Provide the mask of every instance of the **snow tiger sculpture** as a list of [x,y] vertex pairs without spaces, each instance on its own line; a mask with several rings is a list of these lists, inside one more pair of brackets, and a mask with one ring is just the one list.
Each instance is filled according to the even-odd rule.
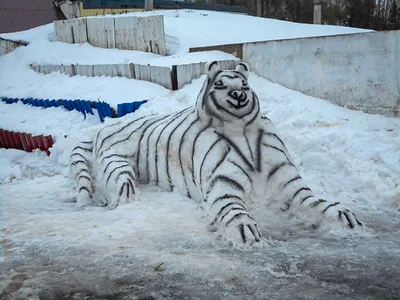
[[[75,147],[70,158],[70,175],[75,180],[78,193],[78,204],[91,204],[115,208],[120,203],[133,201],[137,192],[136,183],[153,184],[169,191],[177,191],[199,202],[206,210],[211,225],[220,229],[224,237],[240,248],[261,245],[262,239],[256,221],[247,211],[247,206],[253,201],[261,202],[271,198],[281,203],[283,210],[312,216],[329,217],[341,224],[352,228],[364,226],[354,214],[338,202],[330,202],[316,197],[304,182],[292,161],[286,147],[275,131],[274,125],[268,118],[261,116],[259,99],[248,83],[249,68],[247,64],[239,63],[235,70],[221,70],[217,62],[206,64],[207,77],[197,99],[196,105],[170,115],[151,115],[128,121],[118,121],[101,129],[93,140],[84,141]],[[102,191],[102,197],[95,195],[95,189]]]

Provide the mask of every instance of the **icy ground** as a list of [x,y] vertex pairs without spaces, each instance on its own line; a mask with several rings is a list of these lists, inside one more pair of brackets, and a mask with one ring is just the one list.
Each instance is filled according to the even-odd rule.
[[[192,201],[176,194],[162,192],[153,187],[141,187],[142,194],[136,203],[121,205],[114,211],[95,207],[75,207],[71,181],[67,178],[67,161],[75,140],[85,134],[84,129],[100,126],[97,116],[84,117],[80,113],[59,108],[44,109],[25,105],[0,103],[0,128],[37,134],[51,134],[56,141],[49,157],[40,152],[26,153],[22,151],[0,149],[0,252],[0,299],[272,299],[400,299],[400,119],[366,114],[331,105],[327,101],[306,96],[251,74],[250,83],[259,96],[263,111],[276,125],[302,175],[314,191],[326,198],[339,200],[352,207],[367,226],[366,232],[351,233],[344,229],[312,231],[281,212],[269,211],[252,211],[268,244],[264,249],[245,252],[233,250],[215,233],[208,233],[203,213]],[[354,32],[358,29],[329,26],[315,26],[210,12],[182,12],[178,18],[174,12],[164,12],[166,17],[167,47],[174,55],[164,59],[143,53],[94,48],[88,45],[69,45],[52,42],[53,30],[48,26],[11,35],[33,43],[0,58],[0,96],[103,100],[115,106],[119,103],[147,99],[152,99],[135,113],[135,117],[154,112],[174,112],[194,103],[204,77],[174,93],[153,83],[121,78],[100,78],[72,77],[57,73],[42,75],[29,69],[28,63],[84,60],[105,63],[128,59],[146,63],[150,59],[166,65],[173,61],[188,62],[187,47],[259,39],[267,39]],[[223,53],[207,53],[202,55],[210,61]]]

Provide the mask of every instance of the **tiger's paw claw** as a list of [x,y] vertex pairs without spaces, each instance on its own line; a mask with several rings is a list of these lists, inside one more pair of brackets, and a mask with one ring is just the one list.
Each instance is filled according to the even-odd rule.
[[259,231],[256,223],[253,219],[249,217],[242,217],[240,221],[228,225],[225,230],[225,236],[228,242],[235,248],[242,251],[247,250],[253,250],[257,248],[262,249],[265,245],[265,241],[261,235]]

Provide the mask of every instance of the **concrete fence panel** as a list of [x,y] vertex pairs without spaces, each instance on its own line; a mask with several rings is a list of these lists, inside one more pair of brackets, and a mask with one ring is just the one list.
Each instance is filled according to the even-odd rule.
[[149,17],[125,17],[115,18],[115,44],[117,49],[133,50],[150,52],[162,55],[166,55],[165,37],[163,16],[151,16]]
[[93,67],[92,65],[76,65],[76,75],[83,76],[93,77],[94,76]]
[[[53,65],[31,65],[32,69],[38,72],[46,74],[56,71],[72,76],[78,75],[91,77],[96,76],[123,77],[152,82],[160,85],[172,90],[180,89],[186,84],[190,83],[194,79],[198,78],[205,73],[205,67],[206,62],[200,62],[184,65],[175,65],[171,68],[167,67],[133,64],[123,64],[81,65],[77,64],[52,66]],[[234,69],[238,61],[230,60],[218,61],[222,68],[227,69]]]
[[118,77],[122,77],[131,78],[130,75],[130,71],[129,64],[118,64],[117,66],[116,64]]
[[41,66],[32,64],[31,63],[30,68],[36,72],[40,72],[40,67]]
[[40,68],[40,72],[44,74],[49,74],[53,72],[59,71],[61,70],[61,66],[53,65],[47,65],[45,66],[41,66]]
[[[176,70],[177,88],[180,89],[185,85],[189,83],[194,79],[198,78],[202,75],[206,73],[205,70],[205,66],[206,62],[202,62],[198,63],[194,63],[182,65],[176,65]],[[237,61],[233,60],[227,60],[223,61],[218,61],[218,62],[222,69],[233,69],[236,67]]]
[[0,56],[11,52],[18,47],[27,45],[27,43],[23,42],[18,42],[0,38]]
[[138,79],[146,81],[152,82],[151,77],[152,79],[150,72],[150,66],[148,65],[138,65],[139,70],[140,78],[135,74],[136,75],[136,79]]
[[211,46],[195,47],[189,48],[189,52],[195,52],[214,51],[220,51],[228,53],[233,55],[241,59],[243,58],[243,43],[237,43],[235,44],[231,44],[215,45]]
[[226,60],[222,61],[219,61],[219,66],[220,64],[221,69],[234,70],[236,68],[237,64],[240,61],[230,60]]
[[198,63],[191,63],[193,64],[178,65],[176,66],[177,88],[180,89],[185,85],[191,82],[193,79],[198,78],[204,73],[204,64]]
[[56,35],[56,40],[67,43],[84,43],[88,41],[87,28],[87,19],[83,18],[78,19],[62,20],[53,22]]
[[113,77],[118,77],[118,69],[116,64],[110,64],[106,66],[107,72],[106,71],[106,76]]
[[92,45],[97,47],[106,48],[116,48],[115,37],[114,18],[87,18],[87,26],[88,42]]
[[166,56],[165,33],[163,15],[158,16],[136,17],[102,18],[81,18],[68,20],[54,21],[54,25],[56,36],[56,40],[67,43],[83,43],[88,42],[93,46],[105,48],[115,48],[129,50],[133,50],[149,52]]
[[58,41],[66,43],[73,43],[73,39],[71,27],[69,25],[69,20],[62,20],[58,21],[54,21],[53,23],[56,36],[56,41]]
[[326,99],[333,103],[355,109],[359,109],[371,113],[379,113],[391,116],[398,116],[400,97],[400,31],[386,31],[333,36],[249,43],[243,45],[243,58],[257,74],[272,81],[309,95]]
[[151,66],[149,66],[151,77],[151,81],[155,83],[165,87],[172,90],[173,89],[172,85],[171,70],[169,67]]
[[75,74],[73,74],[71,65],[61,65],[60,72],[67,75],[73,76]]
[[140,35],[141,35],[141,39],[144,43],[144,47],[145,51],[165,56],[166,54],[165,36],[163,15],[153,16],[143,17],[139,18],[138,22]]
[[93,72],[94,76],[106,76],[113,77],[118,75],[116,65],[109,65],[103,64],[101,65],[93,65]]
[[143,41],[139,39],[138,17],[121,17],[115,19],[115,38],[116,48],[121,49],[128,50],[132,50],[134,49],[139,51],[143,51]]

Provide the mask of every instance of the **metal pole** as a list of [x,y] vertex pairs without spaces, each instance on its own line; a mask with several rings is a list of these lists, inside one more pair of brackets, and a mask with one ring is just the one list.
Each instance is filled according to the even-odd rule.
[[153,0],[145,0],[145,11],[152,11],[153,9]]
[[322,15],[321,10],[321,4],[319,0],[315,0],[314,3],[314,8],[313,23],[316,24],[321,24]]
[[260,0],[256,0],[256,16],[258,17],[262,17],[262,1]]

